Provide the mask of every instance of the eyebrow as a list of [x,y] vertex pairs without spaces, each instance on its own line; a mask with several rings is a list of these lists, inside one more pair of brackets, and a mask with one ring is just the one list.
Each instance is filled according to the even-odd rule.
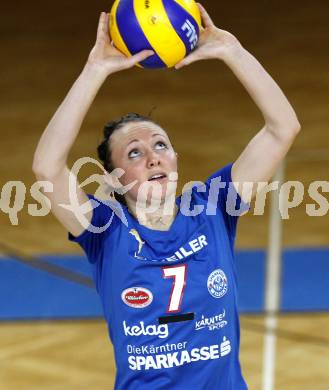
[[135,142],[138,142],[140,140],[135,139],[133,140],[131,140],[127,145],[128,147],[131,143]]
[[[157,133],[156,133],[152,135],[152,138],[156,136],[161,136],[165,138],[163,134]],[[131,140],[127,145],[128,147],[131,143],[135,142],[137,142],[140,140],[136,139],[133,139],[135,140]]]

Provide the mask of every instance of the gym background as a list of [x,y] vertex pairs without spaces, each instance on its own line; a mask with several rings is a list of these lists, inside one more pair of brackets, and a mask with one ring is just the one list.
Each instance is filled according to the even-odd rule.
[[[101,318],[101,308],[90,282],[90,271],[80,248],[67,240],[67,233],[52,216],[30,217],[27,204],[37,203],[28,192],[36,179],[32,172],[32,161],[35,148],[43,130],[82,69],[95,40],[99,12],[110,10],[112,3],[107,1],[39,1],[25,2],[19,0],[2,4],[0,31],[1,48],[0,105],[2,135],[1,144],[0,182],[2,193],[0,219],[0,382],[5,389],[80,389],[90,387],[101,389],[111,388],[114,377],[114,363],[105,323]],[[192,180],[203,180],[218,168],[236,159],[250,139],[262,127],[262,116],[234,75],[223,63],[213,60],[195,63],[180,70],[144,70],[136,68],[112,75],[102,88],[84,122],[79,136],[70,155],[70,165],[83,156],[96,157],[96,148],[102,136],[103,124],[130,111],[146,115],[155,107],[151,116],[169,132],[179,156],[180,185]],[[328,181],[329,154],[328,67],[328,2],[286,1],[223,2],[207,0],[203,3],[216,25],[233,33],[247,49],[259,60],[281,87],[294,107],[302,126],[302,130],[286,159],[284,180],[300,181],[306,190],[314,180]],[[326,389],[329,381],[328,334],[324,330],[328,327],[329,213],[319,217],[309,217],[306,212],[306,203],[314,203],[305,190],[304,202],[289,211],[290,218],[282,221],[283,264],[276,361],[276,388],[283,390]],[[266,250],[269,242],[269,198],[264,216],[255,216],[250,213],[240,218],[236,245],[240,284],[241,338],[241,356],[243,371],[250,388],[257,390],[262,387],[262,356],[264,337],[264,295]],[[18,225],[13,225],[5,211],[4,188],[9,181],[21,181],[27,189],[25,203],[18,215]],[[93,165],[84,168],[80,181],[96,172]],[[94,184],[86,189],[92,192],[98,187]]]

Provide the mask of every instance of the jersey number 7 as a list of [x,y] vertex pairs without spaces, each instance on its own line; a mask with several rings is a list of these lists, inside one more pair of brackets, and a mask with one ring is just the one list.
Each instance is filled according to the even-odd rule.
[[169,302],[167,310],[168,313],[178,312],[180,311],[185,287],[186,283],[186,277],[187,265],[186,264],[182,265],[169,267],[163,267],[162,269],[164,278],[172,278],[174,279]]

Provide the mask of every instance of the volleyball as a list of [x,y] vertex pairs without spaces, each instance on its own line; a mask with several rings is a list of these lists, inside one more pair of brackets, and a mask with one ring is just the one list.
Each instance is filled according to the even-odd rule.
[[199,9],[194,0],[115,0],[110,13],[110,34],[115,47],[125,55],[130,56],[139,52],[145,49],[149,49],[153,50],[155,54],[142,61],[139,65],[144,68],[168,68],[172,67],[186,56],[196,47],[198,40],[201,27],[201,18]]

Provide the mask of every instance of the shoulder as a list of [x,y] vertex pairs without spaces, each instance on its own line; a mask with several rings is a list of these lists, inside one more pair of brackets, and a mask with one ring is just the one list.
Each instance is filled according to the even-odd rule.
[[212,174],[203,182],[200,181],[190,182],[185,186],[182,195],[182,202],[189,200],[193,202],[197,201],[202,203],[206,203],[209,201],[214,201],[213,197],[226,197],[229,190],[232,185],[232,175],[231,177],[232,167],[233,163],[229,163]]
[[80,223],[83,223],[84,231],[78,236],[74,236],[69,233],[69,237],[71,241],[81,241],[89,236],[102,236],[106,235],[110,232],[113,232],[119,225],[121,220],[124,224],[126,220],[122,205],[118,202],[114,200],[106,200],[98,198],[91,194],[86,194],[90,201],[90,206],[92,210],[92,216],[90,222],[86,223],[82,216]]

